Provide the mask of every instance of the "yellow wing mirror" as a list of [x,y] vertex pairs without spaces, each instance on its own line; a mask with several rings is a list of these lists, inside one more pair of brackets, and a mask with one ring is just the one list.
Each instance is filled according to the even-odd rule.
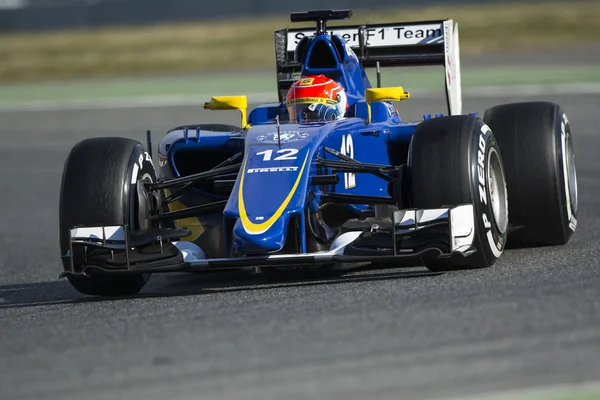
[[374,102],[391,101],[401,101],[405,99],[410,99],[410,93],[404,90],[403,87],[387,87],[385,88],[370,88],[366,89],[366,93],[365,97],[368,105],[368,123],[372,122],[371,121],[371,108],[370,103]]
[[241,110],[241,125],[244,129],[247,125],[247,97],[242,95],[243,96],[213,96],[209,102],[204,103],[203,108],[210,110]]

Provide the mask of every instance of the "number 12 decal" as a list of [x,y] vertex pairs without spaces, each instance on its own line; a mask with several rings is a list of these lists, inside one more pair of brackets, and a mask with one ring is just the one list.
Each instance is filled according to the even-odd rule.
[[[283,154],[274,158],[273,161],[292,160],[298,159],[295,155],[300,151],[297,149],[281,149],[276,151],[277,154]],[[274,150],[267,150],[262,152],[256,153],[258,155],[263,155],[263,161],[270,161]]]
[[[342,136],[342,141],[340,153],[353,159],[354,159],[354,149],[352,137],[350,134],[346,136]],[[347,172],[344,175],[344,179],[345,189],[355,188],[356,184],[356,174]]]

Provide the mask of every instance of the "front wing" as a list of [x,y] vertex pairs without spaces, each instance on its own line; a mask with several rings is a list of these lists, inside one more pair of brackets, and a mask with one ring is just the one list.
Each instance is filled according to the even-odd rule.
[[[323,267],[343,269],[352,266],[373,263],[401,263],[427,259],[446,258],[459,255],[467,256],[476,251],[473,245],[475,230],[473,204],[437,209],[414,209],[394,211],[392,218],[361,221],[351,225],[354,229],[341,234],[331,245],[330,250],[306,254],[271,254],[260,256],[220,258],[206,258],[203,251],[193,243],[177,239],[187,236],[188,231],[163,229],[139,233],[130,233],[127,226],[111,226],[77,227],[70,230],[70,245],[68,253],[63,256],[69,267],[61,274],[61,278],[69,275],[88,276],[99,273],[104,274],[156,273],[163,272],[202,272],[260,267],[296,268],[301,267]],[[83,261],[76,263],[72,254],[82,255]],[[73,250],[83,248],[84,252]],[[83,267],[75,266],[83,263]]]

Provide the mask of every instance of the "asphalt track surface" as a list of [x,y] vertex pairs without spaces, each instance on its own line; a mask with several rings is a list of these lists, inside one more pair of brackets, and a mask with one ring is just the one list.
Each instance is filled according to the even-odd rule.
[[[157,135],[172,126],[209,120],[235,121],[236,115],[206,113],[194,107],[0,113],[0,175],[2,212],[0,216],[0,397],[4,399],[405,399],[458,397],[485,392],[597,380],[600,376],[600,180],[600,137],[598,125],[599,95],[566,95],[541,99],[558,101],[570,116],[576,145],[580,200],[579,228],[568,246],[509,251],[490,269],[434,275],[421,268],[358,271],[342,278],[275,282],[235,274],[154,276],[141,295],[123,299],[96,299],[77,294],[66,282],[55,279],[60,271],[57,231],[58,193],[63,162],[71,146],[82,138],[103,135],[122,135],[142,139],[148,127]],[[443,101],[415,100],[403,103],[407,116],[417,118],[420,112],[443,112]],[[524,99],[518,98],[466,98],[465,111],[483,112],[487,106]]]

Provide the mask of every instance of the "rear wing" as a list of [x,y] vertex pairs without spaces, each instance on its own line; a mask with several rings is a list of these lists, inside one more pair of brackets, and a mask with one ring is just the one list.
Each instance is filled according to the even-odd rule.
[[[458,26],[449,18],[448,20],[345,26],[327,27],[328,34],[336,34],[343,38],[353,51],[364,68],[416,66],[444,66],[446,93],[449,115],[462,114],[462,98]],[[281,97],[281,81],[293,79],[301,73],[302,66],[295,58],[296,45],[305,36],[315,35],[315,28],[278,29],[274,34],[275,44],[277,79]]]

